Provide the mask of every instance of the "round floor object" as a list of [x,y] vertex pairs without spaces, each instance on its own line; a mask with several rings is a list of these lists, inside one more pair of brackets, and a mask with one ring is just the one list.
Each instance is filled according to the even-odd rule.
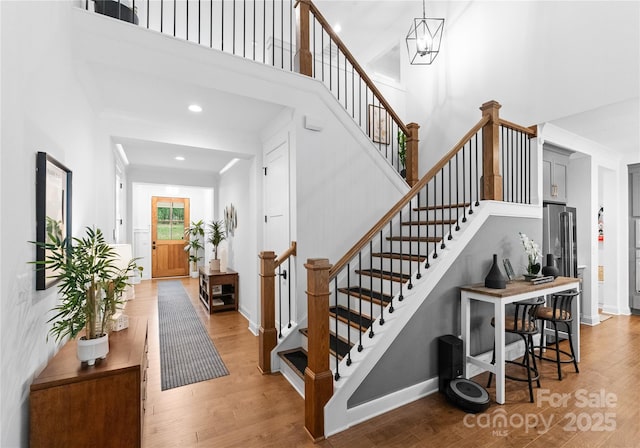
[[446,396],[449,401],[456,406],[468,412],[475,413],[482,412],[488,408],[490,404],[490,400],[489,395],[485,388],[470,380],[462,378],[456,378],[450,382],[446,390]]

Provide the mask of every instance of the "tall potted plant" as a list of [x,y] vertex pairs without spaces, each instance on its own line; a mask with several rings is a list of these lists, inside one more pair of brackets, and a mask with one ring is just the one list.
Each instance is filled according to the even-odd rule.
[[198,262],[203,258],[198,255],[200,249],[205,249],[200,239],[203,239],[205,234],[204,227],[205,225],[203,219],[196,222],[192,221],[191,226],[185,230],[185,235],[188,239],[188,241],[184,248],[185,252],[189,252],[189,260],[191,268],[190,271],[192,278],[198,278]]
[[58,279],[59,303],[52,310],[54,314],[47,322],[54,322],[49,332],[58,342],[66,337],[75,338],[84,330],[84,335],[77,339],[78,345],[78,360],[93,365],[98,358],[104,359],[109,352],[108,335],[110,328],[110,318],[115,314],[117,306],[122,302],[122,294],[128,284],[130,274],[138,268],[134,259],[129,260],[126,267],[122,270],[117,267],[119,258],[114,248],[107,244],[100,229],[87,228],[83,238],[61,239],[59,232],[52,231],[48,233],[48,242],[33,242],[45,250],[46,255],[43,261],[32,262],[42,269],[51,269],[54,273],[51,277]]
[[407,137],[402,131],[398,131],[397,137],[398,147],[398,156],[399,162],[402,167],[400,173],[403,178],[406,178],[406,141]]
[[218,247],[220,243],[226,239],[226,234],[224,228],[224,222],[221,220],[217,221],[213,220],[212,222],[208,224],[208,235],[207,242],[213,245],[214,259],[210,261],[210,270],[215,271],[220,271],[220,261],[218,258]]

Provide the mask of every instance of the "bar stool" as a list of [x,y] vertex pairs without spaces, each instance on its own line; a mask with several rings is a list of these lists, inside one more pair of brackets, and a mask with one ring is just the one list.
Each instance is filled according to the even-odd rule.
[[[540,346],[535,346],[540,351],[535,356],[542,360],[551,361],[557,363],[558,379],[562,381],[562,376],[561,363],[573,363],[575,368],[575,372],[579,373],[573,345],[571,326],[573,321],[573,317],[571,312],[573,300],[579,295],[579,291],[572,290],[570,291],[565,291],[551,295],[551,306],[542,306],[537,309],[535,317],[543,322]],[[555,339],[554,343],[556,355],[555,359],[543,356],[543,352],[547,347],[544,342],[546,322],[550,323],[553,326]],[[558,324],[564,324],[567,331],[570,351],[560,350],[559,345],[560,341],[558,331]],[[560,359],[560,353],[565,355],[567,359]]]
[[[525,368],[527,374],[526,378],[507,375],[504,377],[516,381],[527,381],[529,389],[530,402],[534,403],[533,388],[533,381],[536,381],[537,387],[541,387],[540,382],[540,377],[533,352],[533,335],[538,332],[536,316],[537,310],[544,302],[543,297],[514,303],[513,313],[505,316],[505,332],[520,335],[524,341],[525,349],[522,362],[514,361],[507,361],[505,362]],[[490,371],[487,387],[490,387],[493,375]],[[493,355],[491,364],[495,364],[495,340],[494,342]],[[495,318],[492,318],[491,325],[495,327]]]

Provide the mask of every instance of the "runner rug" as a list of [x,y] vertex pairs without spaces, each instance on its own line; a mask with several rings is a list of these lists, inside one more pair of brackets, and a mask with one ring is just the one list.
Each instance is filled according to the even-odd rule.
[[161,367],[161,390],[165,390],[215,378],[229,374],[227,369],[196,312],[186,291],[180,281],[171,280],[158,282],[158,312]]

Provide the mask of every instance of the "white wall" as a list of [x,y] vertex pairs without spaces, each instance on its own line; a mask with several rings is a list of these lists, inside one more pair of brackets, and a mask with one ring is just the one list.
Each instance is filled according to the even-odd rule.
[[[413,99],[407,103],[407,119],[421,124],[421,154],[429,154],[429,158],[421,157],[420,173],[428,169],[432,157],[439,159],[481,116],[478,108],[486,101],[495,99],[503,105],[501,116],[513,122],[528,125],[545,122],[638,96],[640,69],[637,62],[640,49],[638,34],[638,2],[620,2],[590,1],[557,2],[553,1],[478,1],[472,2],[457,1],[453,2],[431,2],[429,9],[433,17],[447,17],[440,53],[432,66],[409,66],[405,47],[401,53],[404,82]],[[608,86],[600,90],[593,86]]]
[[79,235],[85,226],[94,225],[102,229],[107,237],[111,237],[114,220],[114,161],[109,142],[97,127],[92,111],[76,81],[72,68],[70,29],[70,6],[67,2],[0,2],[1,62],[2,67],[0,189],[2,210],[10,211],[1,215],[0,296],[0,349],[1,361],[0,410],[1,432],[0,447],[28,446],[28,403],[29,387],[33,379],[44,367],[57,348],[53,341],[47,341],[49,310],[56,305],[56,289],[36,293],[33,267],[27,264],[35,258],[35,248],[27,242],[35,239],[35,156],[37,151],[46,151],[73,171],[73,190],[72,217],[74,235]]
[[[220,176],[217,207],[216,219],[224,219],[224,208],[233,204],[237,214],[237,227],[233,235],[228,234],[227,239],[219,248],[226,251],[228,267],[238,272],[239,286],[239,311],[249,320],[249,329],[256,335],[259,327],[259,290],[258,265],[259,241],[261,241],[260,210],[257,206],[257,195],[261,191],[255,187],[261,169],[261,165],[254,158],[250,160],[241,160]],[[207,256],[211,255],[209,248]]]
[[[213,219],[214,201],[214,190],[210,188],[161,184],[149,184],[133,182],[131,188],[131,200],[132,210],[131,219],[133,230],[133,247],[134,257],[141,257],[137,264],[143,267],[143,279],[150,279],[152,274],[151,263],[152,251],[151,247],[152,201],[152,196],[184,198],[190,198],[190,213],[189,222],[201,220],[209,222]],[[204,265],[204,258],[198,265]],[[204,257],[205,253],[198,254]]]

